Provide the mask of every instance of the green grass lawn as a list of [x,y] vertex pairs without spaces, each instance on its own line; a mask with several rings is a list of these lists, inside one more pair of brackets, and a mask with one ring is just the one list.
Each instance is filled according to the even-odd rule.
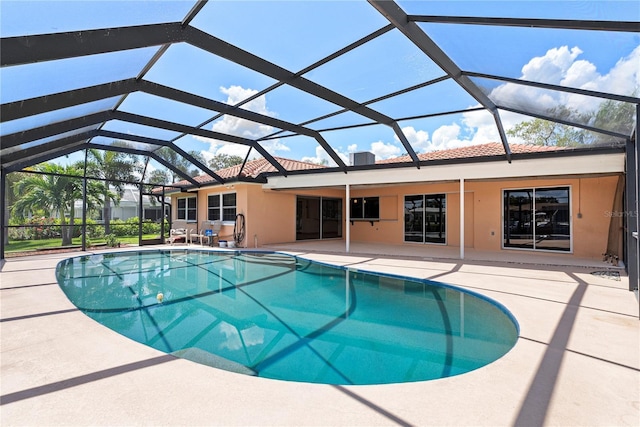
[[[54,249],[62,246],[62,242],[61,238],[51,238],[53,239],[31,240],[24,240],[22,241],[10,240],[8,244],[5,248],[5,252],[15,252],[34,251],[38,249]],[[125,244],[139,244],[138,236],[124,236],[117,238],[120,243]],[[91,245],[106,244],[106,238],[98,238],[96,239],[90,239]],[[79,237],[73,239],[73,245],[81,246],[82,242],[81,238]],[[143,235],[143,240],[150,239],[154,239],[158,237],[155,233],[150,235]],[[89,247],[89,240],[87,243]]]

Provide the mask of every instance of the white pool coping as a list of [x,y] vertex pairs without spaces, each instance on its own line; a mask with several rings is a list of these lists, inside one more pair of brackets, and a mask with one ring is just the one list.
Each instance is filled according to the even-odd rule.
[[288,426],[319,425],[372,426],[376,425],[559,426],[640,426],[640,322],[638,318],[638,303],[624,274],[620,281],[593,275],[594,266],[556,266],[475,261],[429,260],[365,254],[353,255],[296,251],[287,252],[333,264],[386,273],[433,279],[466,288],[497,300],[512,312],[520,324],[520,339],[506,356],[485,367],[460,376],[425,382],[371,386],[334,386],[280,381],[240,375],[175,358],[125,338],[87,318],[71,304],[55,282],[55,265],[62,259],[80,254],[45,255],[7,259],[0,272],[0,357],[0,425],[235,425]]

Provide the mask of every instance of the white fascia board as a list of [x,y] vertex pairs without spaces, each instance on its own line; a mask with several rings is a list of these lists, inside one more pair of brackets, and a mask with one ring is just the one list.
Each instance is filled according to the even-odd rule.
[[399,168],[351,171],[346,174],[342,172],[315,174],[291,175],[287,177],[273,176],[268,178],[268,183],[262,188],[273,189],[313,188],[352,185],[400,184],[405,183],[451,181],[463,179],[467,180],[533,177],[616,173],[624,173],[624,153],[603,154],[514,160],[510,163],[505,160],[486,162],[466,163],[428,166]]

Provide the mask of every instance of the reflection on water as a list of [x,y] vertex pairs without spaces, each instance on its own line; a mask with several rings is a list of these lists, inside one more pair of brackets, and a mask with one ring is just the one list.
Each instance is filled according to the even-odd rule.
[[[514,345],[517,338],[517,326],[505,310],[483,298],[429,282],[366,273],[328,266],[281,254],[254,252],[214,252],[177,250],[99,255],[74,258],[61,262],[57,268],[58,281],[72,302],[93,319],[126,336],[160,350],[224,369],[278,379],[336,384],[370,384],[427,380],[460,374],[483,366],[502,356]],[[157,301],[158,292],[164,295],[162,302]]]

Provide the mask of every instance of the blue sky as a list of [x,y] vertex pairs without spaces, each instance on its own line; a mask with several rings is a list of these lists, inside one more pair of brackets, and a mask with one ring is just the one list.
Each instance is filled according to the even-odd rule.
[[[420,23],[420,27],[464,70],[625,95],[637,95],[640,82],[640,39],[639,34],[455,25]],[[295,73],[389,23],[384,17],[365,1],[219,1],[211,0],[190,24]],[[305,74],[306,78],[360,103],[443,76],[443,71],[395,29],[357,49]],[[84,29],[180,21],[194,3],[189,1],[47,1],[41,2],[1,0],[0,5],[0,32],[2,37]],[[374,109],[399,121],[401,127],[417,153],[500,140],[492,116],[484,112],[459,113],[424,119],[406,119],[414,116],[474,108],[478,103],[450,80],[370,105]],[[149,48],[3,69],[0,73],[0,98],[3,103],[135,76],[157,49]],[[228,104],[236,103],[272,85],[275,80],[186,44],[172,45],[144,78]],[[640,6],[637,1],[496,1],[398,1],[407,14],[640,21]],[[288,86],[284,86],[242,107],[296,124],[341,109],[337,106]],[[346,130],[324,131],[322,135],[347,163],[351,151],[373,151],[379,159],[402,155],[405,151],[390,126],[377,125]],[[214,116],[213,112],[139,93],[128,96],[119,109],[175,122],[197,125]],[[524,99],[542,109],[561,104],[583,111],[597,108],[597,100],[548,93],[502,83],[489,94],[501,100]],[[315,141],[309,137],[279,138],[262,143],[273,155],[311,161],[331,161]],[[115,106],[115,99],[2,124],[2,135],[38,124],[45,124]],[[277,133],[279,129],[226,116],[208,124],[205,128],[254,139]],[[202,151],[207,158],[220,153],[245,155],[246,148],[193,136],[185,136],[175,141],[182,149]],[[319,130],[371,122],[365,117],[349,112],[306,126]],[[143,132],[140,127],[123,122],[109,122],[104,128],[134,135]],[[502,121],[507,129],[524,119],[520,116],[501,112]],[[175,132],[143,130],[145,135],[172,140]]]

